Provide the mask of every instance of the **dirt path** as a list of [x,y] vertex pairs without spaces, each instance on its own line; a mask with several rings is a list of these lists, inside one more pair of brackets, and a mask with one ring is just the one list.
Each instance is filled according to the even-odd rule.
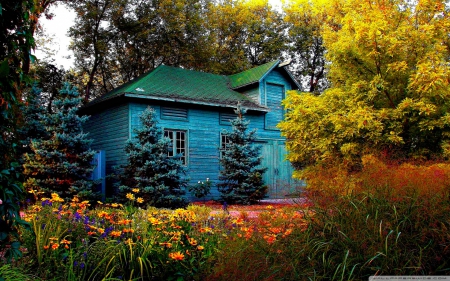
[[211,214],[216,214],[221,213],[225,211],[229,213],[232,217],[238,217],[257,218],[259,213],[265,210],[270,206],[274,208],[279,208],[293,206],[300,206],[307,201],[303,198],[290,198],[286,199],[272,199],[260,200],[259,204],[249,205],[229,205],[225,206],[218,202],[214,201],[210,201],[202,202],[203,201],[194,202],[195,205],[203,205],[209,207],[213,209]]

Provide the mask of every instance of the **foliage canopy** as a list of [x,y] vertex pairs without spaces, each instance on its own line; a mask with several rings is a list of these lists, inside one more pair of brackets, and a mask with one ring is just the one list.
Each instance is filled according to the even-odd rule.
[[[422,0],[413,5],[410,1],[397,0],[393,1],[348,1],[340,0],[319,6],[328,16],[328,20],[324,22],[321,31],[330,64],[328,77],[333,85],[319,97],[308,93],[289,92],[284,104],[287,110],[286,119],[279,126],[288,140],[289,160],[299,168],[319,166],[337,162],[349,171],[360,170],[362,155],[382,152],[389,157],[404,159],[424,159],[447,158],[450,154],[450,117],[448,110],[450,103],[450,83],[449,74],[450,40],[448,36],[450,29],[449,7],[442,1]],[[296,177],[304,177],[306,170],[297,171]]]

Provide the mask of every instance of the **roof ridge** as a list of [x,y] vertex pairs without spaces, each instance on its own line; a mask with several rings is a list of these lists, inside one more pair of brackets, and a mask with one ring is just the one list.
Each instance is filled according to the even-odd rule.
[[237,89],[258,82],[267,75],[267,73],[280,63],[279,59],[273,61],[254,67],[238,73],[234,74],[228,76],[230,83],[230,89]]
[[278,58],[277,60],[272,61],[256,66],[253,67],[242,71],[240,72],[229,75],[228,75],[229,77],[239,75],[246,72],[253,70],[256,68],[259,68],[269,64],[272,64],[276,62],[279,62]]

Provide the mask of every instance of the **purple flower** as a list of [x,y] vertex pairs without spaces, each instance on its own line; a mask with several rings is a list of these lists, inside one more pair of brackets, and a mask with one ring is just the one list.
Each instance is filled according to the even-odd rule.
[[46,226],[46,224],[44,222],[41,226],[41,229],[44,230]]
[[48,206],[52,206],[52,202],[48,200],[44,200],[46,201],[42,201],[42,207]]
[[75,212],[74,214],[75,220],[76,222],[80,221],[82,217],[81,216],[78,212]]
[[85,265],[82,261],[79,266],[80,266],[81,270],[82,269],[86,266]]

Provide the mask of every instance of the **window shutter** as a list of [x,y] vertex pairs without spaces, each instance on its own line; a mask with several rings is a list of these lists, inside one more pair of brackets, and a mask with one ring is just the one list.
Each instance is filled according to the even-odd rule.
[[188,120],[188,109],[182,108],[165,107],[161,107],[161,117],[165,119]]
[[237,118],[237,114],[231,113],[220,113],[220,124],[223,125],[231,125],[230,120],[233,120]]

